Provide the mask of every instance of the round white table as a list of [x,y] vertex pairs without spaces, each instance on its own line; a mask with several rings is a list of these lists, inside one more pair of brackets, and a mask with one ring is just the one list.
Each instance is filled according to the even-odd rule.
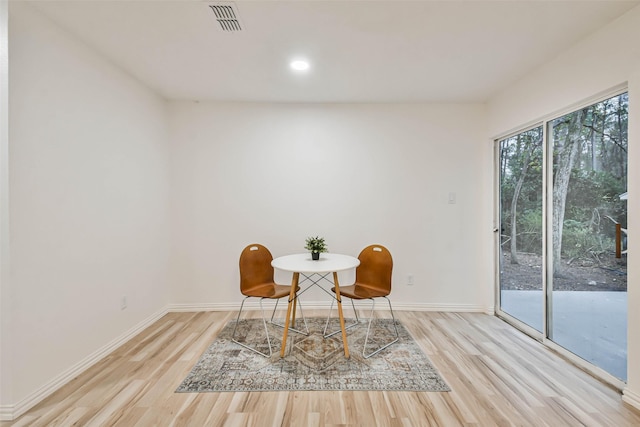
[[[356,268],[360,263],[359,259],[352,256],[332,253],[320,253],[320,260],[312,260],[310,252],[302,254],[296,254],[279,257],[273,260],[271,264],[276,269],[293,273],[290,296],[284,328],[280,357],[284,357],[290,320],[295,323],[295,303],[292,311],[292,305],[297,297],[296,290],[299,285],[299,278],[300,274],[313,282],[310,286],[320,286],[319,281],[331,273],[333,276],[333,285],[335,289],[335,295],[341,328],[345,358],[350,358],[349,353],[344,319],[339,288],[338,272]],[[314,281],[311,276],[316,275],[320,275],[320,279]]]

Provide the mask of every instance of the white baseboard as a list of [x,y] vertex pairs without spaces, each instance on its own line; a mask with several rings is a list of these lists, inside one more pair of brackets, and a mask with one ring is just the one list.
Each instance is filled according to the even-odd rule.
[[169,309],[165,308],[144,320],[123,334],[99,349],[87,357],[60,374],[19,402],[13,405],[3,405],[0,409],[0,421],[11,421],[17,418],[39,403],[46,398],[99,361],[127,342],[143,330],[155,322],[167,313]]
[[0,408],[0,421],[12,421],[14,418],[14,411],[15,405],[1,405]]
[[[211,311],[232,311],[239,310],[241,304],[237,303],[203,303],[199,304],[170,304],[168,307],[168,312],[188,312]],[[253,307],[253,304],[245,303],[245,308]],[[255,304],[255,308],[258,309],[260,308],[257,302]]]
[[627,387],[623,391],[622,401],[638,410],[640,410],[640,394],[632,391]]
[[[479,312],[493,315],[493,307],[487,307],[476,305],[452,304],[401,303],[392,302],[393,311],[429,311],[452,312]],[[194,304],[173,304],[169,306],[168,311],[173,312],[221,311],[236,311],[240,309],[240,302],[236,303],[216,303]],[[302,301],[303,309],[330,309],[330,301],[306,301]],[[244,310],[259,310],[260,306],[257,299],[247,300],[244,306]],[[355,302],[355,306],[359,309],[370,309],[370,302]],[[376,306],[376,310],[388,310],[388,304],[380,302]],[[268,302],[264,304],[265,311],[273,309],[274,302]],[[283,300],[279,305],[282,309],[286,308],[286,301]],[[350,303],[343,302],[343,306],[346,310],[350,308]]]
[[[479,312],[484,313],[487,311],[487,307],[477,305],[463,304],[440,304],[418,303],[392,303],[394,311],[421,311],[444,312]],[[384,310],[385,306],[384,304],[380,304],[380,309]]]

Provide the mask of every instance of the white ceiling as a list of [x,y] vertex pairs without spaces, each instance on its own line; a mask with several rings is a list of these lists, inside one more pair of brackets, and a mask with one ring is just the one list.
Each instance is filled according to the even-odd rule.
[[[543,1],[539,0],[467,1],[305,1],[250,1],[240,0],[235,3],[244,29],[238,33],[223,32],[208,5],[214,2],[187,0],[61,1],[30,2],[40,11],[167,99],[279,102],[483,102],[502,88],[520,78],[533,69],[561,54],[564,50],[637,5],[639,1]],[[304,75],[292,73],[288,67],[289,59],[302,55],[311,61],[312,69]]]

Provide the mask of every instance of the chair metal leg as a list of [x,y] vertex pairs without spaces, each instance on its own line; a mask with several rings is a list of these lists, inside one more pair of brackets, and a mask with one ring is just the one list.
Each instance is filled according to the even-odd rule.
[[[327,334],[327,330],[331,315],[334,302],[334,299],[332,299],[329,314],[327,318],[323,332],[323,338],[328,338],[332,336],[341,332],[341,330],[340,329],[331,333]],[[351,298],[351,302],[354,313],[356,318],[355,322],[345,327],[345,331],[355,326],[359,323],[359,319],[355,307],[353,300]]]
[[[307,336],[309,335],[309,329],[302,309],[302,305],[299,298],[298,299],[298,303],[303,322],[304,324],[305,330],[304,332],[300,330],[294,328],[293,325],[289,327],[289,330]],[[276,300],[276,302],[270,321],[270,323],[274,325],[279,327],[284,328],[284,324],[280,324],[273,321],[278,304],[279,300]]]
[[371,324],[373,320],[373,314],[375,306],[375,299],[372,298],[372,307],[368,326],[362,353],[363,357],[367,359],[385,349],[399,340],[399,333],[397,327],[397,325],[390,301],[387,297],[384,297],[388,302],[392,317],[395,331],[395,339],[392,341],[379,348],[373,352],[367,355],[366,353],[366,349],[370,331]]
[[232,335],[232,341],[237,344],[247,349],[257,353],[265,357],[270,358],[272,354],[272,349],[269,336],[266,320],[262,303],[263,298],[259,299],[263,323],[269,349],[269,354],[261,352],[255,348],[251,347],[246,344],[239,341],[235,339],[235,336],[241,313],[243,309],[243,306],[247,298],[251,297],[245,297],[242,302],[241,306]]

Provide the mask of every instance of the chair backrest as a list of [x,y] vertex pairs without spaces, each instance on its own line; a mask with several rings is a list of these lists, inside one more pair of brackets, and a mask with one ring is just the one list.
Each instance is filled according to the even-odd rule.
[[363,249],[358,257],[360,264],[356,269],[356,283],[385,292],[387,296],[391,291],[391,283],[393,263],[392,257],[388,249],[381,245],[370,245]]
[[257,285],[274,282],[274,270],[271,264],[273,258],[271,253],[265,246],[258,244],[250,244],[241,253],[239,262],[240,274],[240,285],[241,291],[255,287]]

